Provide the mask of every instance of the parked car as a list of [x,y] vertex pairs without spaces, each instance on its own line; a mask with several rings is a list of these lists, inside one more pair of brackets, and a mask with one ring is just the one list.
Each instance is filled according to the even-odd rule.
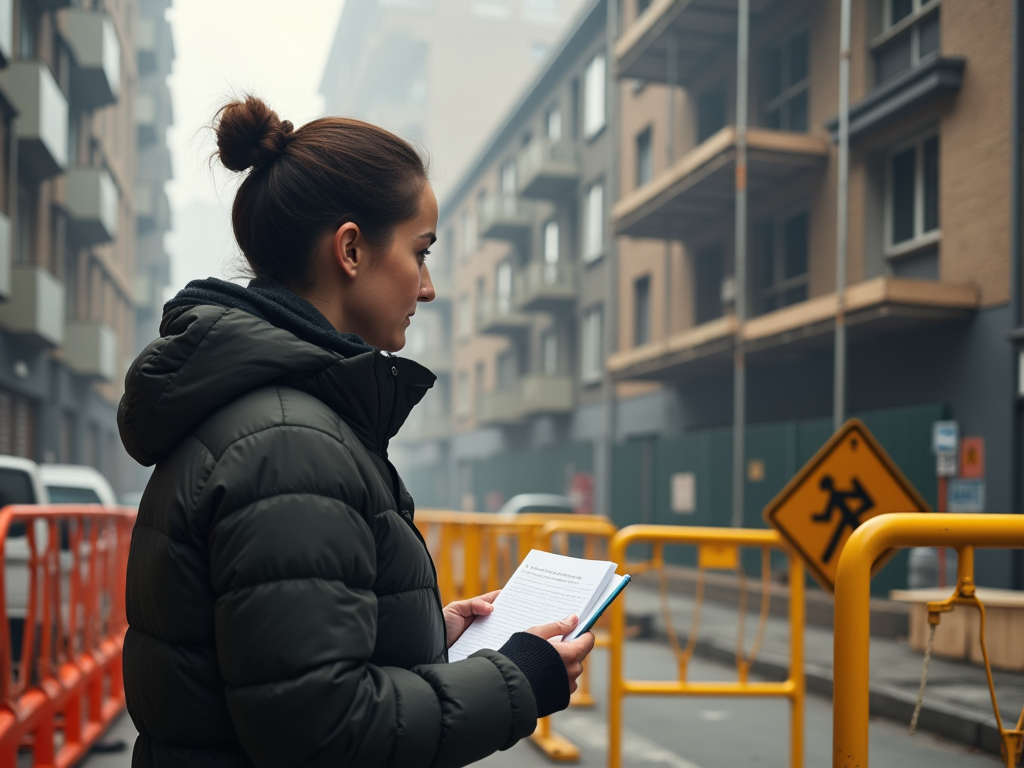
[[117,505],[118,501],[116,494],[107,479],[97,470],[91,466],[60,464],[41,464],[39,469],[42,480],[47,490],[49,502],[55,504],[73,503],[78,504],[90,504]]
[[[21,643],[28,602],[28,548],[24,523],[14,523],[10,527],[3,545],[5,577],[6,612],[9,627],[14,660],[20,659]],[[0,508],[14,504],[44,504],[48,502],[48,494],[42,481],[38,465],[30,460],[14,456],[0,455]],[[44,547],[46,540],[46,524],[39,523],[36,527],[37,542]]]
[[515,495],[510,499],[499,509],[498,514],[546,513],[551,514],[572,514],[574,510],[574,505],[571,499],[567,496],[555,494],[528,493]]

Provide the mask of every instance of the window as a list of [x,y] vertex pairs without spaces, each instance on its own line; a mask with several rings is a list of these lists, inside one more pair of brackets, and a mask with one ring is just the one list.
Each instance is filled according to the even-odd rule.
[[16,239],[15,248],[15,264],[26,265],[32,263],[32,248],[35,219],[35,197],[30,190],[20,186],[18,190],[17,223],[15,235]]
[[485,391],[484,381],[485,379],[485,366],[484,362],[480,361],[474,365],[474,383],[477,394]]
[[940,27],[939,0],[880,0],[882,4],[882,31],[871,44],[875,65],[876,84],[881,84],[939,54],[940,48]]
[[471,410],[470,405],[471,401],[470,380],[469,373],[463,370],[458,372],[456,380],[455,407],[455,412],[457,416],[462,417],[468,416]]
[[598,182],[589,187],[586,193],[585,202],[584,229],[583,237],[584,245],[583,256],[585,262],[591,262],[601,257],[603,253],[604,219],[604,192],[602,183]]
[[557,221],[550,221],[545,224],[543,245],[544,269],[544,279],[546,284],[553,284],[557,282],[560,253],[559,233],[559,225]]
[[476,15],[491,18],[508,18],[511,14],[511,4],[510,0],[472,0],[472,12]]
[[697,102],[698,143],[705,141],[726,125],[726,90],[724,86],[721,86],[705,91],[698,95]]
[[650,275],[634,280],[634,346],[638,347],[648,343],[651,339],[651,314]]
[[702,324],[722,316],[723,312],[722,292],[724,249],[720,243],[696,249],[694,258],[695,324]]
[[496,281],[498,308],[499,313],[504,314],[509,314],[512,309],[513,279],[513,271],[511,261],[505,260],[498,265],[496,275]]
[[500,176],[501,193],[505,196],[515,196],[516,192],[516,164],[514,160],[508,160],[502,165]]
[[584,76],[583,134],[585,139],[589,139],[595,136],[606,126],[606,62],[604,53],[598,53],[587,65]]
[[642,186],[650,182],[653,177],[652,127],[648,126],[636,136],[635,142],[636,156],[636,186]]
[[476,226],[476,218],[470,210],[464,210],[461,217],[462,231],[462,254],[463,260],[466,260],[472,255],[476,248],[477,237]]
[[755,289],[755,312],[760,313],[768,312],[806,300],[808,295],[808,215],[806,210],[772,219],[757,222],[754,229]]
[[34,4],[23,0],[20,4],[20,15],[18,35],[19,50],[18,55],[20,59],[33,59],[36,55],[36,37],[38,26],[38,13]]
[[602,310],[599,306],[589,310],[584,314],[582,326],[581,379],[586,384],[592,384],[600,382],[602,376],[603,360],[602,325]]
[[805,133],[808,129],[809,53],[809,37],[805,29],[788,35],[768,50],[765,63],[764,102],[762,109],[765,126],[773,129]]
[[473,330],[472,303],[469,294],[462,294],[459,299],[458,309],[459,335],[460,340],[465,341],[471,337]]
[[888,164],[887,227],[887,251],[892,255],[925,242],[931,242],[937,237],[939,229],[939,141],[938,135],[932,135],[900,147],[891,154]]
[[553,142],[561,141],[562,135],[562,119],[561,110],[557,107],[551,107],[547,112],[545,118],[545,132],[548,139]]
[[512,351],[507,350],[497,355],[496,366],[496,388],[501,391],[514,391],[518,377],[515,357]]
[[558,374],[558,342],[557,333],[552,329],[543,332],[541,343],[541,366],[543,375],[553,376]]
[[636,14],[637,18],[643,15],[651,5],[651,0],[637,0],[636,5]]
[[581,114],[581,88],[579,78],[574,78],[570,84],[571,123],[571,136],[575,138],[580,136],[582,131]]

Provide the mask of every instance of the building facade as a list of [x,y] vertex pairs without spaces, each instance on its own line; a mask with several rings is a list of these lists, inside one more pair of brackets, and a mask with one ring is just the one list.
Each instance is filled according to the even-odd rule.
[[384,126],[417,143],[431,159],[435,189],[443,199],[485,137],[491,133],[511,101],[547,57],[580,4],[578,0],[353,0],[345,3],[320,87],[327,113],[358,117]]
[[[847,267],[842,293],[837,291],[839,4],[796,0],[753,0],[748,24],[746,130],[738,125],[738,3],[734,0],[623,0],[609,52],[604,11],[592,2],[458,183],[441,210],[438,269],[448,286],[451,343],[436,400],[432,430],[413,421],[401,435],[395,456],[425,505],[493,509],[514,492],[592,492],[617,522],[763,526],[760,511],[832,433],[836,318],[847,328],[844,414],[862,417],[928,502],[940,507],[930,435],[934,420],[955,419],[963,436],[983,437],[985,512],[1011,511],[1019,504],[1018,373],[1013,331],[1020,325],[1019,195],[1011,168],[1019,142],[1020,95],[1013,93],[1015,19],[1010,4],[981,0],[852,0],[852,25]],[[979,565],[979,579],[988,584],[1021,587],[1022,574],[1011,553],[992,552]],[[587,132],[597,113],[588,67],[605,68],[610,84],[602,105],[610,130]],[[905,560],[898,556],[875,582],[880,591],[905,583]],[[735,418],[738,358],[746,385],[740,431]],[[746,183],[746,216],[737,216],[737,177]],[[602,136],[614,139],[613,152],[599,150]],[[611,415],[601,408],[614,381]],[[737,173],[744,134],[747,162]],[[609,465],[599,455],[610,435]],[[745,446],[733,460],[737,433]]]
[[[0,3],[0,42],[4,67],[0,71],[0,112],[3,116],[0,221],[0,452],[46,461],[90,464],[104,472],[119,491],[139,488],[117,435],[115,416],[126,367],[135,354],[140,302],[136,180],[145,164],[139,162],[140,79],[154,76],[152,66],[144,75],[138,43],[141,9],[136,2],[43,2],[39,0],[10,0]],[[161,21],[166,3],[144,3],[152,20]],[[166,77],[170,60],[158,65]]]

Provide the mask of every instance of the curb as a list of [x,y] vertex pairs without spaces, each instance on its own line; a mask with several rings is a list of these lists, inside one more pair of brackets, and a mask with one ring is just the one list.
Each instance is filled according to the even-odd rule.
[[[998,730],[994,717],[962,712],[943,703],[929,703],[925,701],[919,717],[918,728],[991,754],[1000,755],[1001,747]],[[909,725],[916,703],[916,695],[884,684],[871,684],[869,699],[869,714]],[[752,673],[773,681],[785,681],[789,674],[789,660],[763,651],[750,667]],[[806,691],[831,699],[833,692],[832,670],[808,663],[805,667]],[[698,639],[694,651],[699,657],[727,664],[735,664],[735,647],[727,647],[709,639]],[[651,621],[652,617],[630,616],[646,630],[642,635],[668,643],[668,633],[660,621]],[[684,646],[688,643],[686,634],[677,633],[679,643]]]

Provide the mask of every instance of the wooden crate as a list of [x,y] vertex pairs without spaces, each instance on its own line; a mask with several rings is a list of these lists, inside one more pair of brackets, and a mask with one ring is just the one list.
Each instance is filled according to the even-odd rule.
[[[978,588],[977,593],[986,610],[987,624],[986,631],[987,646],[992,668],[1024,672],[1024,643],[1020,642],[1024,634],[1024,592],[990,588]],[[959,605],[951,612],[943,614],[935,635],[932,654],[942,657],[968,660],[977,664],[983,664],[980,642],[979,613],[971,606]],[[923,653],[927,644],[928,628],[926,603],[945,599],[953,593],[953,587],[910,590],[896,590],[889,595],[892,600],[909,603],[909,644],[912,649]]]

